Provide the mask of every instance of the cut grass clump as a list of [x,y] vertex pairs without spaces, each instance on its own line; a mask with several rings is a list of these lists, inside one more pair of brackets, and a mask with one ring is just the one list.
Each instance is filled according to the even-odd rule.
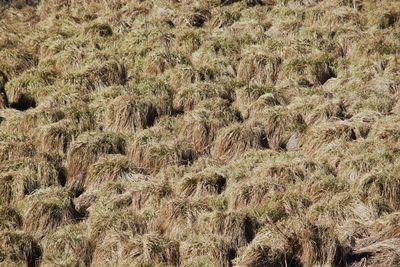
[[219,97],[225,99],[230,99],[232,94],[231,90],[228,88],[223,88],[225,86],[207,82],[197,82],[199,83],[194,83],[180,89],[175,95],[173,101],[173,108],[180,112],[186,112],[195,109],[200,102],[207,99],[210,99]]
[[8,107],[9,103],[8,104],[8,99],[5,90],[5,84],[8,82],[8,78],[7,77],[4,73],[0,71],[0,109],[3,109]]
[[72,121],[68,120],[61,120],[61,121],[49,124],[39,127],[33,134],[33,139],[36,145],[38,150],[44,152],[52,152],[67,153],[69,146],[72,141],[78,134],[78,130],[71,126]]
[[310,128],[305,134],[302,147],[304,148],[304,150],[310,153],[318,153],[318,150],[323,150],[323,144],[328,144],[332,142],[337,142],[338,140],[348,142],[356,140],[356,135],[354,129],[348,123],[342,122],[333,122],[331,123],[324,123],[314,127]]
[[3,218],[0,222],[0,231],[10,230],[17,230],[22,228],[22,226],[23,220],[21,215],[14,209],[9,207],[4,207],[4,206],[0,208],[0,218]]
[[260,230],[250,244],[239,252],[233,262],[238,265],[257,266],[299,266],[300,263],[295,254],[295,250],[296,242],[291,235],[281,230],[280,225],[276,226],[272,225],[266,225]]
[[122,85],[126,83],[127,79],[127,73],[124,64],[121,63],[115,60],[111,60],[104,62],[95,62],[90,65],[86,66],[74,73],[66,75],[66,80],[79,87],[83,92],[92,91],[98,89],[102,89],[108,86],[115,85]]
[[91,245],[88,240],[87,233],[87,225],[80,223],[79,224],[69,225],[60,228],[55,232],[48,235],[42,241],[43,249],[43,253],[41,262],[41,266],[90,266],[91,258]]
[[72,196],[62,188],[48,187],[48,188],[40,190],[25,198],[22,202],[18,204],[19,208],[23,212],[24,229],[38,237],[42,237],[51,232],[55,231],[58,227],[73,223],[78,220],[80,216],[75,209]]
[[184,177],[181,182],[180,188],[181,194],[187,197],[192,196],[204,196],[214,194],[221,194],[226,186],[226,179],[223,175],[211,170],[209,170]]
[[[221,128],[225,127],[234,122],[237,121],[237,116],[233,110],[229,106],[227,102],[222,100],[216,101],[210,100],[210,102],[202,102],[199,107],[191,112],[187,112],[180,121],[177,127],[177,133],[178,137],[186,141],[199,153],[208,152],[212,146],[218,132]],[[215,106],[212,110],[208,109],[209,105],[211,107]],[[209,103],[212,101],[216,103]]]
[[157,173],[162,168],[168,165],[189,165],[197,156],[192,147],[185,142],[173,139],[169,136],[161,136],[167,132],[161,132],[159,128],[154,129],[152,128],[141,132],[136,136],[128,148],[128,155],[131,160],[136,163],[139,168],[145,173]]
[[126,156],[122,155],[107,155],[101,157],[93,164],[89,168],[87,178],[85,184],[85,188],[96,187],[106,182],[129,181],[133,180],[135,175],[140,171],[135,166]]
[[299,85],[304,86],[315,86],[322,85],[331,78],[335,78],[337,75],[335,69],[335,64],[334,59],[332,56],[325,54],[320,54],[322,55],[304,57],[300,58],[295,58],[288,61],[284,64],[283,69],[283,74],[292,79]]
[[40,265],[40,259],[42,254],[42,250],[38,242],[30,235],[25,232],[21,231],[0,231],[0,264],[6,264],[3,266],[16,266],[39,267]]
[[263,129],[265,131],[266,137],[268,141],[269,147],[278,150],[282,150],[287,149],[287,145],[291,139],[292,140],[290,145],[293,147],[297,147],[298,145],[295,140],[290,138],[295,135],[298,136],[302,134],[306,129],[306,125],[301,114],[297,114],[285,107],[276,106],[278,107],[266,108],[260,111],[250,109],[250,118],[254,121],[260,121]]
[[67,180],[66,187],[78,194],[82,192],[86,179],[88,168],[101,156],[107,154],[115,154],[124,153],[125,149],[125,142],[121,137],[111,134],[90,132],[82,134],[73,142],[71,143],[67,158]]
[[248,84],[267,85],[273,85],[277,82],[279,75],[280,67],[282,63],[282,59],[280,57],[262,53],[258,52],[248,51],[244,53],[244,54],[238,66],[237,77],[239,80]]
[[237,249],[246,245],[251,242],[255,235],[257,227],[257,225],[254,219],[246,213],[238,211],[234,212],[215,212],[207,216],[201,217],[201,221],[199,223],[200,232],[204,232],[205,233],[210,232],[214,235],[219,236],[223,236],[228,243],[230,248]]
[[235,258],[235,250],[231,248],[229,243],[224,239],[224,237],[209,234],[205,235],[201,235],[195,236],[181,243],[181,250],[183,266],[216,266],[227,267],[232,266],[231,260]]
[[2,173],[0,176],[0,183],[2,186],[0,190],[2,193],[0,197],[0,203],[4,205],[16,204],[20,200],[32,193],[37,189],[44,188],[51,186],[58,186],[63,183],[60,174],[62,170],[58,156],[45,155],[39,155],[34,158],[24,158],[11,162],[6,162],[2,165],[0,165],[0,169]]
[[143,98],[132,96],[121,96],[112,101],[109,105],[107,109],[106,119],[105,126],[105,130],[115,132],[135,132],[139,130],[147,128],[153,125],[157,116],[162,114],[158,114],[156,108],[150,99]]
[[139,236],[133,236],[128,234],[115,232],[116,233],[110,233],[104,241],[96,249],[93,256],[93,264],[97,266],[114,266],[112,265],[128,266],[133,264],[139,266],[151,265],[172,266],[178,266],[180,262],[179,249],[179,243],[175,241],[159,235],[151,233]]
[[218,133],[213,147],[211,151],[212,156],[217,159],[225,160],[229,160],[237,158],[241,155],[248,150],[253,149],[263,149],[268,148],[268,141],[265,133],[260,126],[249,123],[241,124],[237,123],[228,127],[221,129]]

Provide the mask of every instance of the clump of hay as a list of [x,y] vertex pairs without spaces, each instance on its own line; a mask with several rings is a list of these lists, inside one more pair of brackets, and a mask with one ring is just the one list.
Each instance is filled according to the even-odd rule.
[[144,209],[148,207],[152,207],[156,208],[159,207],[163,200],[168,198],[172,196],[173,190],[170,184],[162,180],[151,180],[147,181],[141,181],[136,183],[130,191],[132,202],[132,208],[139,210]]
[[337,76],[335,68],[335,63],[333,57],[327,54],[318,55],[292,59],[285,63],[283,67],[283,71],[282,75],[286,75],[291,79],[292,79],[298,84],[302,86],[315,86],[322,85],[331,78],[335,78]]
[[107,237],[96,249],[93,256],[93,264],[97,266],[105,266],[119,264],[126,266],[133,264],[138,265],[150,264],[159,265],[176,266],[180,264],[179,246],[178,242],[159,235],[151,233],[139,236],[134,236],[123,233],[115,232],[109,234]]
[[308,223],[298,237],[301,248],[300,261],[306,266],[325,265],[346,266],[346,255],[350,252],[350,248],[349,244],[343,244],[338,238],[332,227],[321,225],[315,225]]
[[[385,172],[374,172],[367,174],[358,181],[356,188],[360,195],[367,201],[373,203],[376,198],[381,199],[386,199],[385,204],[388,205],[395,210],[400,207],[400,188],[399,190],[400,180],[396,175],[396,171],[390,172]],[[397,170],[400,168],[396,165],[393,169]]]
[[87,225],[80,223],[78,224],[70,225],[60,228],[55,232],[48,235],[42,240],[43,252],[41,263],[42,266],[67,265],[70,266],[89,266],[91,261],[91,245],[88,240],[87,233]]
[[129,83],[128,93],[142,97],[146,99],[148,103],[152,103],[156,110],[158,116],[165,115],[173,115],[172,102],[172,95],[170,87],[165,82],[165,81],[158,78],[148,77],[139,81],[134,83]]
[[[272,85],[276,84],[279,76],[280,68],[282,63],[282,59],[278,56],[270,55],[266,53],[255,52],[250,50],[251,51],[245,51],[243,56],[239,63],[237,71],[237,78],[241,81],[245,82],[248,84],[266,85],[264,84]],[[253,50],[259,50],[258,48]]]
[[54,231],[59,227],[73,222],[78,219],[80,216],[75,209],[72,196],[62,188],[48,187],[48,188],[39,190],[24,199],[22,203],[19,204],[23,213],[24,223],[24,227],[27,231],[36,235],[37,236],[42,237],[48,233]]
[[263,149],[268,148],[268,141],[264,130],[260,127],[251,123],[246,123],[242,124],[236,123],[232,125],[222,129],[218,133],[214,145],[211,151],[212,157],[223,160],[228,160],[233,159],[238,157],[248,150],[251,149]]
[[[266,108],[260,111],[256,110],[254,111],[250,110],[250,119],[256,121],[260,121],[263,129],[264,129],[269,146],[274,149],[279,150],[285,149],[291,137],[295,134],[299,135],[303,133],[306,127],[305,123],[302,116],[293,112],[287,108],[283,107],[277,106],[278,107]],[[292,144],[293,146],[297,146],[296,144]]]
[[120,96],[111,102],[108,107],[107,110],[105,125],[105,130],[115,132],[135,132],[139,130],[144,129],[153,125],[157,116],[162,114],[158,114],[156,108],[153,103],[149,99],[132,96]]
[[24,158],[0,166],[2,173],[0,176],[1,191],[0,202],[4,205],[14,204],[36,190],[41,188],[45,188],[51,186],[58,186],[63,183],[60,176],[62,169],[58,158],[51,155],[42,154],[44,155],[38,155],[32,158]]
[[90,65],[83,68],[76,73],[68,74],[65,79],[85,91],[93,91],[97,89],[101,89],[108,86],[115,85],[122,85],[126,83],[127,79],[127,73],[124,64],[121,63],[115,60],[108,60],[108,61],[100,63],[96,61]]
[[[19,110],[23,111],[37,106],[37,100],[40,100],[39,92],[35,90],[39,87],[45,87],[53,85],[58,76],[58,72],[50,70],[39,68],[32,69],[25,72],[17,78],[12,80],[6,84],[6,90],[10,107]],[[40,93],[46,93],[45,91]]]
[[254,218],[243,212],[237,211],[233,212],[215,212],[209,215],[202,217],[199,223],[199,227],[201,232],[210,232],[215,235],[223,236],[231,247],[235,249],[245,246],[252,241],[256,233],[257,225]]
[[326,101],[325,99],[324,103],[317,106],[308,114],[305,117],[305,121],[307,125],[316,124],[324,122],[331,120],[343,120],[348,118],[349,117],[344,104],[342,101],[338,100],[334,99],[336,100]]
[[8,99],[5,90],[5,85],[8,81],[8,79],[6,75],[1,71],[0,72],[0,109],[3,109],[8,107],[9,103],[8,104]]
[[225,188],[226,184],[226,178],[221,174],[217,172],[212,170],[202,172],[193,174],[194,175],[189,175],[183,178],[180,185],[180,190],[183,195],[187,197],[192,196],[204,196],[214,194],[221,194]]
[[35,131],[33,135],[33,139],[38,149],[43,152],[52,152],[56,151],[62,153],[66,153],[70,144],[74,138],[77,134],[78,130],[71,126],[72,121],[66,120],[61,120],[61,121],[53,123],[38,127],[37,131]]
[[21,134],[25,134],[30,130],[34,129],[39,126],[57,122],[63,119],[66,115],[58,108],[49,108],[44,106],[33,109],[23,112],[16,112],[13,116],[8,118],[8,119],[4,124],[5,129],[17,131],[23,133]]
[[66,186],[70,189],[77,193],[82,192],[86,179],[88,168],[101,156],[107,154],[116,154],[124,152],[124,142],[122,138],[111,134],[90,132],[82,134],[73,142],[71,143],[67,158],[67,181]]
[[183,242],[181,244],[181,256],[184,266],[218,266],[227,267],[232,266],[232,261],[235,257],[235,250],[230,246],[229,242],[224,239],[224,237],[207,234],[207,235],[192,236]]
[[241,115],[244,119],[248,118],[250,114],[250,110],[258,111],[261,105],[268,104],[266,105],[272,104],[273,106],[285,103],[282,98],[277,95],[274,88],[269,86],[261,86],[253,84],[246,86],[240,86],[235,89],[235,93],[233,105],[236,108],[240,111]]
[[166,133],[160,132],[160,129],[149,129],[139,133],[128,147],[128,157],[145,173],[156,173],[162,168],[168,165],[186,165],[191,163],[196,158],[196,154],[190,145],[183,141],[175,140],[168,136],[161,136]]
[[398,127],[397,125],[399,121],[399,117],[396,115],[394,116],[390,116],[392,117],[382,119],[374,123],[371,128],[371,131],[369,132],[368,139],[377,141],[379,140],[383,140],[387,142],[397,143],[400,139],[400,135],[398,133]]
[[186,63],[186,59],[181,56],[180,55],[173,52],[169,51],[169,44],[166,44],[167,48],[166,49],[167,51],[155,53],[150,56],[148,60],[146,68],[146,72],[150,74],[155,76],[160,75],[167,71],[167,70],[172,69],[177,65]]
[[197,83],[191,84],[187,86],[180,89],[175,95],[173,101],[173,108],[178,111],[183,112],[189,111],[194,109],[201,101],[205,100],[219,97],[225,99],[230,99],[232,94],[230,88],[226,88],[222,85],[215,85],[214,83],[204,82],[199,82]]
[[211,208],[209,203],[202,199],[195,199],[193,200],[180,198],[176,198],[169,201],[164,205],[160,211],[160,215],[158,218],[158,227],[161,231],[177,238],[179,238],[191,233],[198,220],[200,214],[206,212],[210,212]]
[[7,266],[20,266],[24,265],[30,267],[39,267],[40,259],[42,254],[42,250],[38,242],[30,235],[22,231],[0,231],[0,264],[4,263],[6,267]]
[[238,265],[257,266],[284,266],[289,263],[295,266],[300,264],[300,263],[295,254],[294,250],[296,245],[290,233],[283,232],[280,225],[275,226],[273,225],[266,225],[260,230],[250,244],[243,249],[239,251],[238,255],[233,262]]
[[131,181],[134,179],[134,175],[140,171],[133,163],[129,161],[127,157],[123,155],[107,155],[101,157],[93,164],[89,168],[87,178],[85,182],[85,188],[92,187],[96,187],[102,184],[107,182],[126,181]]
[[202,106],[190,112],[186,113],[178,123],[177,130],[177,136],[191,144],[196,151],[200,153],[206,152],[210,150],[217,134],[218,130],[229,125],[231,123],[237,121],[237,116],[233,110],[231,109],[226,101],[221,100],[219,101],[215,101],[216,106],[215,109],[208,109],[209,103],[204,102],[200,104]]
[[317,151],[323,149],[323,146],[332,142],[336,142],[339,140],[346,142],[352,141],[356,139],[356,135],[354,130],[352,126],[345,122],[339,122],[323,123],[319,125],[309,128],[306,132],[302,142],[303,143],[302,147],[309,153],[317,153]]
[[0,218],[3,218],[0,222],[0,231],[9,230],[15,230],[23,228],[22,227],[22,222],[23,224],[22,216],[14,209],[6,206],[0,208]]

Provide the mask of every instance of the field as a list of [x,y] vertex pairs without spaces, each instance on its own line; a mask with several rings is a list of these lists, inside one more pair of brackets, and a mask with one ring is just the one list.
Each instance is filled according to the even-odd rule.
[[0,267],[17,266],[37,267],[174,266],[306,267],[311,266],[387,267],[400,265],[400,0],[37,0],[0,0]]

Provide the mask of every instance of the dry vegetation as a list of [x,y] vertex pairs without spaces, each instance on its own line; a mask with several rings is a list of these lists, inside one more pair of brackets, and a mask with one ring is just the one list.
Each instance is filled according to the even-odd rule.
[[400,266],[400,2],[396,0],[148,0],[0,0],[0,266],[80,266],[351,266]]

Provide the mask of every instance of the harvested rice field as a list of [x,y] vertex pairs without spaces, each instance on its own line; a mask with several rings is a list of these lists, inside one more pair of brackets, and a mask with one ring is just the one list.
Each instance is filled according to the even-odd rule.
[[341,267],[400,267],[400,0],[21,0],[0,0],[0,266],[53,267],[205,266],[238,267]]

